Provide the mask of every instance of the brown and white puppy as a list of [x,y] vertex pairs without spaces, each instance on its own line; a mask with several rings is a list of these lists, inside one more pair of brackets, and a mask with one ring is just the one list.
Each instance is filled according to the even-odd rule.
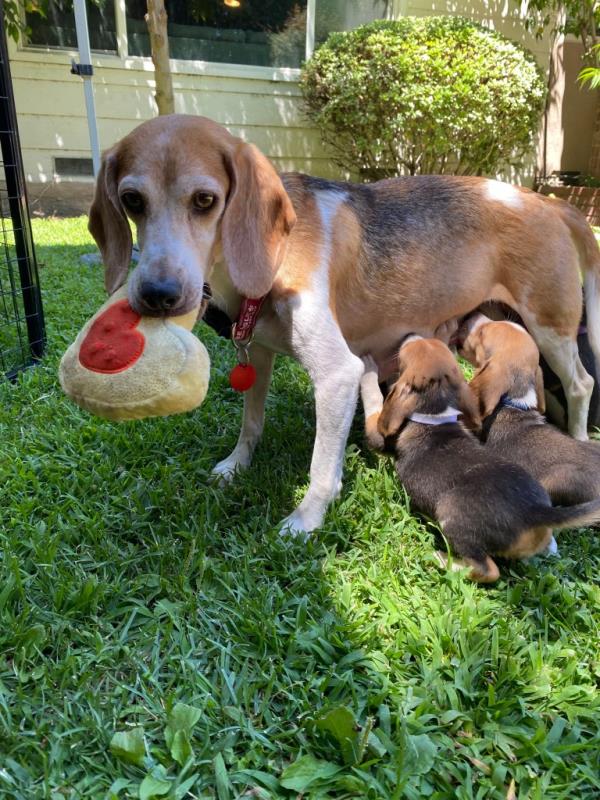
[[344,449],[355,408],[363,366],[359,356],[369,351],[382,364],[395,351],[396,343],[410,331],[429,336],[447,320],[463,316],[487,300],[506,301],[521,315],[566,389],[571,432],[585,439],[588,404],[593,382],[578,359],[576,340],[582,301],[580,271],[584,273],[590,342],[600,358],[600,250],[582,214],[568,204],[490,179],[431,175],[385,180],[369,185],[327,181],[295,173],[279,175],[264,155],[203,116],[170,115],[146,121],[105,153],[90,214],[90,229],[101,250],[106,268],[106,288],[112,292],[127,280],[132,241],[129,219],[135,224],[141,255],[129,279],[129,297],[133,307],[145,314],[179,315],[197,303],[205,281],[211,284],[215,303],[234,320],[243,298],[266,295],[249,355],[258,379],[245,396],[242,428],[235,450],[214,469],[224,482],[249,464],[263,428],[265,403],[275,352],[293,356],[307,369],[316,391],[316,433],[308,491],[299,506],[283,523],[292,532],[310,531],[321,524],[327,506],[340,490]]
[[482,314],[478,314],[468,320],[459,352],[478,369],[470,383],[478,402],[479,411],[483,419],[482,437],[487,449],[522,466],[544,486],[555,504],[568,505],[585,502],[600,497],[600,443],[576,441],[545,421],[544,415],[544,394],[538,350],[532,338],[522,326],[512,322],[490,320]]
[[400,349],[398,359],[399,377],[384,402],[378,384],[377,366],[372,359],[366,360],[361,390],[366,422],[366,436],[372,448],[394,453],[398,477],[417,508],[438,522],[454,553],[471,567],[470,577],[478,582],[493,583],[500,575],[493,557],[525,558],[546,550],[552,539],[552,528],[563,528],[595,522],[600,519],[600,499],[570,507],[553,507],[548,493],[524,468],[498,456],[480,443],[457,418],[461,413],[467,425],[477,425],[478,413],[475,398],[460,371],[450,350],[438,340],[409,337]]

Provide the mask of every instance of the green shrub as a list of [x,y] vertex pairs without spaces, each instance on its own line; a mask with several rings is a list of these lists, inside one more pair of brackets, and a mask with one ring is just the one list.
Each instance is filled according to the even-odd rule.
[[461,17],[406,18],[396,21],[378,21],[349,32],[332,34],[302,69],[301,87],[308,116],[318,126],[325,141],[333,147],[338,165],[371,179],[410,173],[492,174],[510,164],[517,165],[531,148],[544,105],[546,89],[539,67],[529,52],[500,35]]

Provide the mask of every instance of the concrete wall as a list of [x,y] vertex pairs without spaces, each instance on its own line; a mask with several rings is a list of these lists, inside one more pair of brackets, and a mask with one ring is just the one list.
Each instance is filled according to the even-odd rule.
[[[322,145],[317,131],[309,126],[302,114],[297,70],[172,60],[177,111],[208,116],[225,125],[236,135],[254,143],[282,170],[295,169],[326,177],[340,177],[340,171]],[[61,212],[86,209],[91,193],[92,179],[58,179],[54,167],[54,157],[89,157],[89,144],[81,78],[69,74],[71,58],[79,59],[75,52],[16,46],[10,43],[10,58],[25,166],[33,210]],[[95,71],[94,83],[101,147],[106,148],[141,122],[155,115],[153,96],[153,68],[150,59],[111,55],[98,55],[93,58]],[[548,68],[548,41],[537,41],[525,33],[521,10],[510,0],[390,0],[385,4],[376,0],[372,7],[384,16],[447,14],[461,14],[472,18],[524,44],[532,50],[543,68]],[[516,182],[532,183],[536,159],[533,154],[524,170],[503,176]],[[116,0],[122,22],[117,21],[120,54],[125,53],[123,0]]]

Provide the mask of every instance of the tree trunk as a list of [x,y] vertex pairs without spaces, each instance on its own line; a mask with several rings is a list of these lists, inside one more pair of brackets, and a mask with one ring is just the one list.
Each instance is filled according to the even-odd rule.
[[145,17],[149,33],[151,49],[151,54],[155,69],[155,79],[156,89],[155,98],[158,108],[159,115],[171,114],[175,112],[171,72],[170,68],[167,26],[167,14],[163,0],[147,0],[147,13]]

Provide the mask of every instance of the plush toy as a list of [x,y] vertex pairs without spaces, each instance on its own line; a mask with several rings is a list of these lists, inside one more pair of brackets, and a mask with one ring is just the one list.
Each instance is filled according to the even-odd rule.
[[190,332],[197,318],[198,308],[180,317],[162,318],[142,317],[128,304],[126,287],[121,287],[87,323],[62,358],[59,369],[59,376],[64,392],[83,408],[99,416],[113,420],[137,419],[152,416],[162,416],[191,410],[204,401],[209,381],[210,360],[204,345]]

